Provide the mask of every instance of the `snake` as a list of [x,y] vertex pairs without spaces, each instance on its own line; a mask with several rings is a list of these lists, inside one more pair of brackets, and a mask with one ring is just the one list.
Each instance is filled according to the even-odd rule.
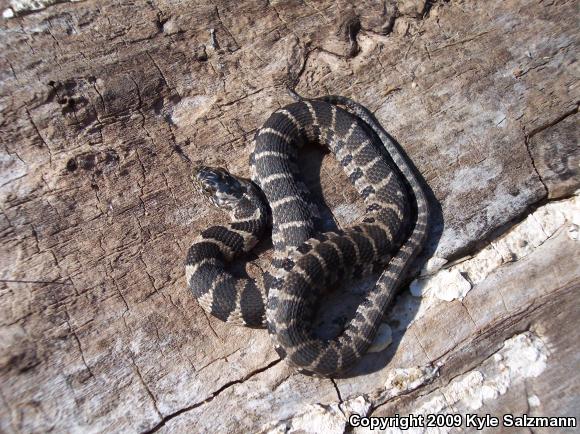
[[[185,266],[187,285],[204,310],[225,322],[255,328],[266,327],[279,356],[300,373],[320,377],[334,377],[343,374],[357,364],[372,344],[385,313],[425,243],[429,216],[427,197],[417,174],[403,152],[366,107],[346,97],[334,95],[308,99],[289,91],[296,101],[275,111],[255,133],[250,161],[251,180],[237,176],[220,167],[198,166],[191,175],[195,185],[214,205],[229,213],[230,224],[212,226],[202,231],[188,250]],[[321,232],[318,209],[302,179],[298,159],[300,149],[308,142],[317,143],[329,149],[363,199],[366,211],[356,224],[340,230]],[[379,275],[378,280],[366,294],[339,334],[333,338],[319,336],[313,327],[321,297],[327,290],[374,273]],[[258,278],[236,275],[230,270],[232,261],[252,251],[270,228],[273,248],[271,264]]]

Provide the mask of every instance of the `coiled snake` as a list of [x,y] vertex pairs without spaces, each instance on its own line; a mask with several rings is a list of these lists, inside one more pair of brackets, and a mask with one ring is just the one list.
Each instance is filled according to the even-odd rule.
[[[322,376],[333,376],[351,367],[364,355],[374,338],[385,311],[405,276],[410,264],[422,247],[426,237],[428,210],[426,196],[416,176],[402,154],[366,108],[345,97],[331,96],[314,99],[304,99],[292,93],[298,101],[274,112],[255,136],[253,153],[250,158],[252,181],[238,178],[222,169],[199,167],[194,174],[195,184],[218,206],[230,212],[231,223],[226,226],[213,226],[203,231],[188,251],[186,263],[186,276],[189,287],[204,309],[224,321],[252,327],[267,327],[278,353],[300,372]],[[317,210],[312,205],[308,191],[300,180],[296,159],[298,150],[306,140],[326,145],[339,161],[368,207],[361,223],[339,232],[317,233]],[[341,334],[333,339],[322,339],[313,332],[312,325],[319,296],[323,290],[344,281],[383,271],[381,275]],[[234,276],[227,269],[227,264],[239,255],[252,249],[268,227],[270,210],[274,251],[271,269],[263,274],[263,282]],[[414,226],[410,218],[411,211],[417,212]],[[377,136],[383,147],[377,146]]]

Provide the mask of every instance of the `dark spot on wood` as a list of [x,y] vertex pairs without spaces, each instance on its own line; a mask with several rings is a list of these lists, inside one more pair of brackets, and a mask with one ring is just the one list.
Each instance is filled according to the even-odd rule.
[[205,47],[203,44],[199,46],[194,50],[194,56],[195,60],[199,61],[204,62],[208,60],[208,56]]
[[78,166],[76,161],[74,158],[70,158],[66,165],[66,170],[70,172],[75,172]]
[[90,170],[95,167],[96,160],[95,162],[96,159],[94,154],[84,154],[78,157],[79,160],[78,163],[81,168],[85,170]]
[[118,163],[119,159],[119,158],[116,152],[112,150],[109,150],[105,152],[105,158],[104,160],[105,164],[114,164]]
[[[115,167],[119,161],[119,157],[115,150],[108,150],[97,153],[86,153],[80,154],[68,161],[66,165],[66,171],[73,172],[80,168],[84,170],[95,170],[95,175],[99,176]],[[126,169],[124,174],[127,174]]]
[[152,107],[155,113],[155,114],[159,115],[161,112],[164,106],[164,99],[163,97],[159,97],[161,98],[157,98],[152,104]]

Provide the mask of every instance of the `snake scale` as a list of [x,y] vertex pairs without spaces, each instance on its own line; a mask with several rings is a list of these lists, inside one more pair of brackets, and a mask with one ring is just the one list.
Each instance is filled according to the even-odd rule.
[[[428,216],[427,198],[417,177],[402,153],[366,108],[347,98],[338,95],[305,100],[291,91],[297,101],[274,112],[255,135],[253,152],[250,158],[252,181],[237,177],[220,168],[200,167],[195,170],[194,182],[215,205],[230,212],[231,224],[213,226],[203,231],[190,247],[186,261],[186,275],[188,286],[206,311],[226,322],[253,327],[267,327],[279,355],[300,372],[316,376],[332,377],[354,366],[372,343],[385,311],[426,239]],[[307,189],[301,181],[297,160],[298,149],[306,142],[317,142],[328,147],[338,160],[367,207],[363,219],[357,224],[342,231],[321,233],[317,231],[318,216]],[[319,297],[324,290],[370,273],[381,273],[374,287],[370,290],[340,334],[331,340],[318,337],[312,329]],[[251,250],[264,234],[271,223],[274,253],[270,269],[258,280],[234,276],[228,270],[228,263],[238,256]],[[414,225],[410,214],[416,214]]]

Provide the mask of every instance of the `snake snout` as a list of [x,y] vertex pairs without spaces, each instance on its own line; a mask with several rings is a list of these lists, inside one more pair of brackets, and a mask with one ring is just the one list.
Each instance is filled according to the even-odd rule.
[[200,166],[195,169],[193,173],[192,177],[195,187],[205,196],[210,197],[216,192],[219,177],[215,170],[215,169],[205,166]]
[[245,190],[238,179],[226,170],[218,167],[200,166],[195,169],[193,175],[193,180],[195,185],[202,194],[210,199],[213,204],[221,208],[232,209],[236,205],[243,195]]

